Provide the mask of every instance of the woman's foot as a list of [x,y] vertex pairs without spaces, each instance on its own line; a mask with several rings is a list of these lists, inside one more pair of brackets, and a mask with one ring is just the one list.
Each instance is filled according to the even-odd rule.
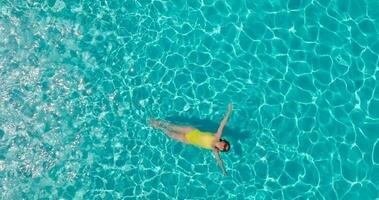
[[149,119],[149,123],[150,122],[152,127],[156,128],[160,128],[160,125],[158,120],[154,119]]

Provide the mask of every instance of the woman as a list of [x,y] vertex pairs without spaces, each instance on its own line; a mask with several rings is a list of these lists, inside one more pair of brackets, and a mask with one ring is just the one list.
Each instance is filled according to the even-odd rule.
[[230,150],[230,145],[228,141],[221,139],[221,135],[229,117],[232,110],[232,104],[229,104],[228,108],[228,112],[226,114],[224,118],[221,122],[216,134],[213,134],[209,132],[204,132],[190,126],[179,126],[165,122],[160,120],[152,119],[149,120],[153,127],[162,130],[166,134],[174,139],[187,144],[191,144],[197,146],[201,148],[212,150],[219,165],[222,170],[224,176],[228,175],[227,174],[223,166],[223,164],[218,151],[226,152]]

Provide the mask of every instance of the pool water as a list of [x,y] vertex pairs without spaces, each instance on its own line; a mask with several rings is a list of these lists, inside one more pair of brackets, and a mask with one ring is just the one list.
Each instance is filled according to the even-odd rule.
[[[379,199],[379,2],[375,0],[274,0],[232,0],[224,1],[194,0],[156,1],[146,0],[76,1],[72,0],[24,1],[0,1],[0,199],[292,199]],[[148,126],[147,118],[158,118],[181,124],[189,124],[206,131],[215,131],[227,110],[228,103],[233,103],[234,109],[223,136],[231,142],[231,152],[220,153],[229,176],[223,177],[211,152],[176,142],[161,132]]]

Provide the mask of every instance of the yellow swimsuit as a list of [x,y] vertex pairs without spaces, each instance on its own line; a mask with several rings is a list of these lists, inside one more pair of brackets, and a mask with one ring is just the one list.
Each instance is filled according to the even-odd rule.
[[214,135],[208,132],[203,132],[199,130],[196,129],[186,134],[185,137],[189,143],[197,146],[202,148],[209,149],[213,149],[212,144],[213,141],[215,137]]

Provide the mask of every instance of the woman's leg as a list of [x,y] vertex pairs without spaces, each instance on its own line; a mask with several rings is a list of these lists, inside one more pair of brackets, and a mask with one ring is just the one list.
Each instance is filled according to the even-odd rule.
[[153,127],[163,130],[161,129],[168,129],[173,131],[179,134],[184,134],[184,135],[191,131],[196,130],[195,128],[188,126],[179,126],[172,124],[169,123],[161,120],[151,119],[149,120]]
[[149,121],[153,127],[159,129],[172,138],[185,143],[188,143],[184,135],[190,131],[195,130],[194,128],[186,126],[177,126],[160,120],[150,119]]
[[166,129],[162,130],[164,133],[172,138],[184,143],[188,143],[186,139],[184,134],[179,134],[176,132],[171,131]]

